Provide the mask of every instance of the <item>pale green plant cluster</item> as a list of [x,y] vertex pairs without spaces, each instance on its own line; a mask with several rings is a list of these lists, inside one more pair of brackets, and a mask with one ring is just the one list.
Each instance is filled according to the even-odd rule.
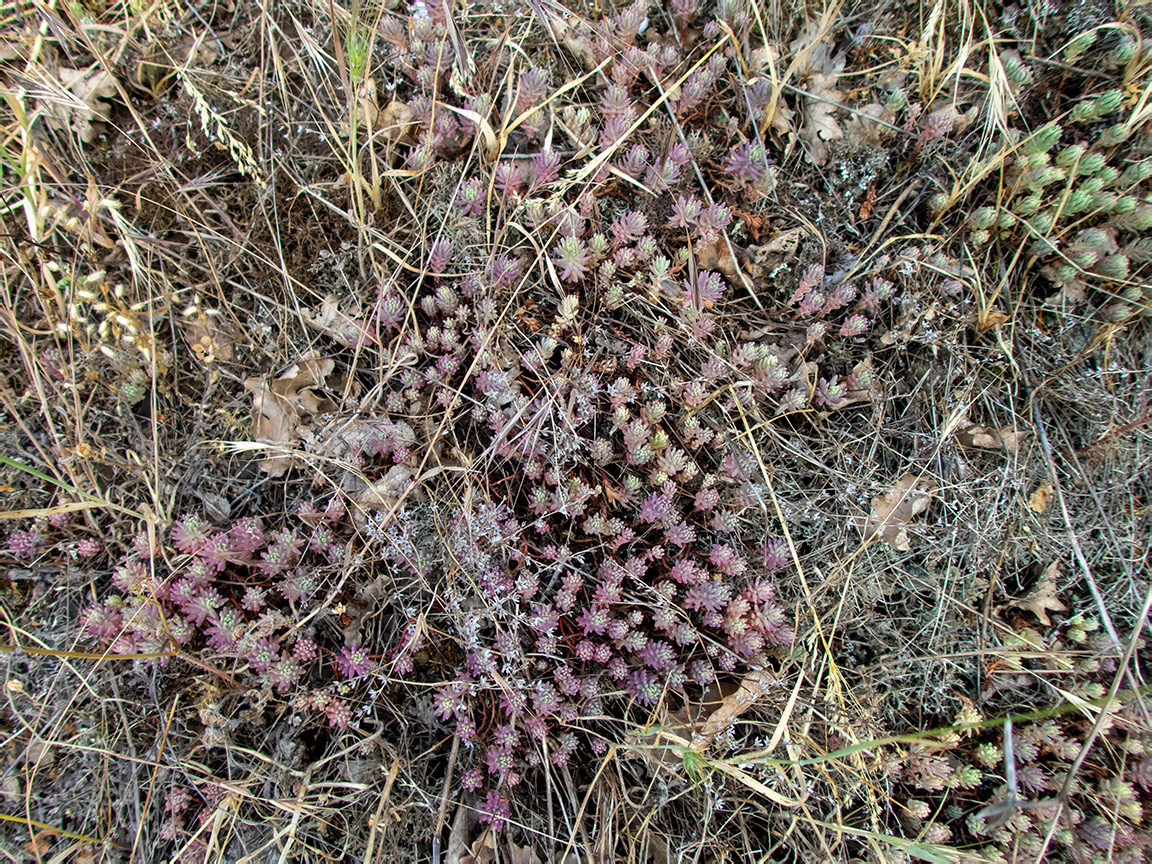
[[[1105,31],[1097,27],[1071,41],[1062,54],[1066,63],[1080,63],[1085,73],[1080,77],[1084,95],[1067,102],[1056,116],[1029,132],[1017,127],[1006,129],[999,152],[989,160],[991,189],[969,196],[965,241],[979,251],[995,246],[1022,261],[1033,258],[1041,262],[1044,275],[1061,290],[1060,296],[1079,303],[1087,298],[1089,286],[1102,292],[1105,318],[1116,323],[1150,310],[1148,263],[1152,258],[1152,162],[1135,142],[1139,92],[1130,84],[1149,59],[1128,31]],[[999,57],[1013,102],[1021,101],[1036,84],[1036,69],[1012,49]],[[950,203],[948,195],[938,194],[931,203],[939,211]]]

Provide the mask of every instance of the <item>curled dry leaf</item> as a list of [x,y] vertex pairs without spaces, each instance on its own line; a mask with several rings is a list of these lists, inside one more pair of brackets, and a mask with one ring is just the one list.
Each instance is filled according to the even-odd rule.
[[836,74],[813,74],[807,82],[807,91],[804,103],[804,121],[799,132],[799,138],[808,145],[808,154],[812,163],[817,166],[822,166],[828,161],[830,150],[827,142],[842,139],[845,134],[833,114],[843,95],[839,90],[835,90]]
[[[252,378],[245,381],[245,389],[253,395],[253,416],[252,435],[257,441],[289,447],[299,440],[299,426],[314,415],[334,411],[335,405],[328,400],[317,395],[313,389],[322,385],[336,366],[331,359],[307,358],[298,362],[271,384],[264,378]],[[294,462],[294,457],[282,455],[263,460],[260,464],[261,469],[274,478],[283,475]]]
[[977,425],[972,425],[957,432],[957,440],[962,446],[989,449],[1003,450],[1012,454],[1018,453],[1021,445],[1027,441],[1029,432],[1007,427],[997,430],[993,428]]
[[92,125],[98,121],[107,122],[110,117],[110,106],[104,101],[115,96],[117,91],[113,78],[106,72],[61,68],[58,73],[60,82],[67,91],[65,99],[44,99],[50,107],[50,113],[60,126],[72,129],[83,142],[90,143],[95,139],[98,130]]
[[383,133],[385,138],[395,143],[408,144],[415,143],[414,131],[415,125],[413,118],[414,112],[406,103],[396,100],[392,100],[382,109],[376,119],[376,128]]
[[1008,606],[1029,611],[1036,615],[1045,626],[1052,626],[1048,615],[1048,611],[1063,612],[1067,611],[1067,607],[1059,600],[1056,582],[1056,578],[1058,571],[1058,562],[1054,561],[1045,568],[1036,584],[1026,597],[1020,600],[1008,602]]
[[1054,487],[1046,481],[1038,486],[1032,493],[1029,499],[1029,506],[1036,514],[1043,514],[1049,508],[1054,492]]
[[879,536],[895,551],[910,551],[910,545],[907,529],[912,519],[927,509],[936,490],[936,484],[930,478],[907,474],[900,477],[890,491],[871,500],[871,513],[863,523],[864,540]]
[[302,314],[306,323],[326,334],[347,347],[361,347],[375,345],[378,340],[370,325],[361,319],[352,317],[340,310],[338,298],[333,295],[328,295],[323,299],[320,311],[314,315],[306,311]]
[[638,748],[636,752],[656,767],[677,767],[682,759],[677,747],[688,747],[699,754],[706,751],[719,735],[736,723],[740,716],[756,705],[778,683],[765,672],[752,671],[738,683],[726,682],[709,687],[698,702],[689,702],[675,711],[667,712],[663,723],[648,733],[630,735],[629,742]]
[[184,323],[184,334],[194,354],[201,363],[208,365],[218,361],[231,362],[234,356],[233,347],[237,340],[237,335],[235,329],[230,322],[220,320],[219,316],[202,314]]

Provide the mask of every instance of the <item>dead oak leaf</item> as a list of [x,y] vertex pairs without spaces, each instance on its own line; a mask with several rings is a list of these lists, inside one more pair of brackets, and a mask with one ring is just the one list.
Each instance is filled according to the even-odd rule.
[[113,78],[106,72],[59,68],[58,73],[59,80],[67,92],[69,98],[58,101],[49,99],[50,111],[60,125],[70,126],[82,142],[89,143],[95,140],[97,130],[93,124],[98,121],[107,122],[110,118],[111,106],[104,101],[117,95],[117,89]]
[[[299,440],[299,426],[313,415],[332,411],[336,408],[330,401],[316,394],[314,388],[321,386],[336,367],[333,359],[307,358],[300,361],[271,383],[265,378],[249,378],[244,383],[244,387],[253,397],[253,414],[252,435],[259,442],[290,447]],[[261,470],[273,477],[282,476],[294,462],[294,456],[280,455],[263,460],[260,464]]]
[[1032,493],[1029,499],[1029,508],[1038,514],[1043,514],[1049,508],[1054,492],[1054,487],[1049,483],[1045,481],[1038,486]]
[[197,359],[205,365],[210,365],[215,362],[232,362],[234,354],[233,347],[237,340],[235,329],[230,322],[223,322],[215,315],[200,314],[184,323],[184,335]]
[[1021,446],[1028,438],[1030,433],[1009,427],[999,429],[978,425],[971,425],[957,432],[957,440],[962,446],[975,448],[1003,450],[1011,454],[1017,454]]
[[911,549],[907,529],[912,519],[927,509],[937,489],[935,482],[929,478],[906,474],[897,480],[892,489],[883,495],[872,498],[870,515],[863,522],[864,540],[878,536],[896,551],[906,552]]
[[331,337],[344,346],[354,348],[375,345],[378,341],[369,323],[340,311],[338,298],[333,295],[328,295],[323,298],[320,310],[314,314],[304,310],[302,314],[306,323]]
[[845,133],[833,115],[842,95],[835,87],[837,75],[833,74],[816,73],[809,78],[804,101],[804,121],[799,132],[799,137],[808,147],[809,160],[818,167],[827,163],[830,153],[828,142],[842,139]]
[[1058,562],[1054,561],[1045,568],[1035,586],[1023,599],[1009,602],[1008,606],[1029,611],[1036,615],[1045,626],[1051,626],[1051,621],[1047,612],[1067,612],[1067,607],[1058,599],[1057,592],[1056,578],[1058,571]]

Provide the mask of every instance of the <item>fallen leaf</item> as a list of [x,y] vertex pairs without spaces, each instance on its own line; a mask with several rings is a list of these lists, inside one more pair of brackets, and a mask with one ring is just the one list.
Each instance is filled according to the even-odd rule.
[[835,88],[836,74],[814,74],[808,79],[804,102],[804,121],[799,132],[799,138],[808,145],[808,157],[815,166],[822,166],[828,161],[830,150],[826,142],[843,139],[844,133],[838,122],[832,115],[841,99],[843,94]]
[[60,125],[71,128],[83,142],[90,143],[96,138],[97,130],[93,124],[98,121],[107,122],[110,118],[110,106],[104,101],[115,96],[117,92],[114,80],[107,72],[70,69],[61,67],[58,72],[59,81],[66,90],[69,98],[62,100],[49,99],[50,112]]
[[1043,514],[1049,508],[1054,492],[1054,488],[1049,482],[1043,482],[1033,491],[1029,499],[1029,507],[1038,514]]
[[875,150],[881,147],[884,133],[891,132],[889,128],[881,124],[878,120],[884,119],[885,111],[884,107],[878,103],[871,103],[861,107],[844,125],[844,139],[847,147],[854,151]]
[[370,508],[387,508],[392,506],[404,492],[412,478],[412,471],[405,465],[394,465],[387,473],[384,478],[379,479],[365,488],[356,495],[356,502],[363,507]]
[[989,449],[1003,450],[1012,454],[1018,453],[1021,445],[1029,438],[1029,432],[1007,427],[997,430],[993,428],[977,425],[971,425],[957,432],[957,440],[962,446]]
[[330,336],[345,346],[353,348],[374,345],[378,342],[372,328],[364,321],[340,311],[338,298],[333,295],[326,295],[323,300],[320,311],[316,315],[304,310],[303,316],[306,323]]
[[392,100],[380,111],[376,121],[376,129],[383,132],[385,138],[394,142],[403,144],[416,143],[413,133],[415,126],[413,119],[414,112],[406,103],[396,100]]
[[871,512],[863,525],[864,540],[879,536],[895,551],[909,551],[911,547],[907,531],[908,525],[913,518],[927,509],[936,490],[936,485],[930,478],[907,474],[898,479],[890,491],[871,500]]
[[218,361],[231,362],[234,356],[233,347],[237,340],[237,334],[231,322],[220,320],[219,316],[213,315],[201,314],[184,322],[184,334],[193,352],[201,363],[208,365]]
[[[322,385],[336,365],[331,359],[304,358],[270,384],[263,378],[251,378],[244,381],[244,388],[253,395],[253,416],[252,435],[258,441],[290,447],[299,440],[299,427],[305,417],[334,410],[335,406],[315,393],[312,388]],[[277,455],[262,461],[259,468],[273,477],[282,476],[294,462],[294,457],[287,455]]]
[[1058,598],[1057,594],[1056,577],[1058,570],[1058,562],[1054,561],[1045,568],[1036,584],[1028,595],[1021,600],[1008,602],[1008,606],[1032,612],[1042,621],[1045,626],[1051,626],[1051,622],[1047,613],[1050,611],[1063,612],[1067,611],[1067,607]]

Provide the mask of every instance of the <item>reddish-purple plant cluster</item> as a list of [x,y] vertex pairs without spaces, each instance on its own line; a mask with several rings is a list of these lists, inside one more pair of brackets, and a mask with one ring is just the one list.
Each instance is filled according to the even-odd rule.
[[[752,335],[736,309],[749,287],[725,262],[748,215],[719,195],[733,192],[745,207],[770,188],[771,174],[758,119],[774,98],[763,81],[740,85],[749,115],[734,119],[715,158],[703,159],[697,136],[637,134],[653,93],[662,90],[681,125],[707,114],[737,57],[730,48],[688,57],[676,40],[639,40],[648,7],[638,1],[596,22],[570,21],[565,41],[603,68],[605,85],[589,107],[564,118],[566,135],[608,154],[589,163],[553,147],[550,75],[538,66],[517,67],[499,98],[444,92],[459,63],[445,2],[427,0],[407,20],[385,13],[379,29],[389,59],[403,76],[409,129],[394,142],[398,157],[419,183],[430,168],[462,160],[486,123],[508,131],[500,158],[445,187],[441,199],[452,217],[416,251],[416,264],[371,287],[364,314],[331,335],[334,350],[388,351],[388,366],[339,451],[341,461],[381,489],[389,507],[347,519],[343,492],[320,511],[308,503],[286,522],[247,518],[223,527],[187,513],[172,526],[164,551],[143,535],[114,573],[115,592],[87,614],[87,632],[117,653],[155,655],[204,650],[231,662],[231,670],[339,729],[355,721],[354,698],[386,680],[418,684],[428,722],[447,725],[465,745],[460,780],[494,830],[508,822],[510,791],[546,759],[564,767],[583,745],[601,749],[613,731],[604,718],[627,710],[643,718],[669,694],[688,694],[726,674],[765,666],[793,637],[791,618],[773,580],[791,567],[795,549],[765,537],[764,476],[747,439],[729,431],[735,417],[775,417],[815,406],[835,409],[869,384],[870,368],[815,370],[813,359],[828,340],[864,338],[893,298],[893,284],[875,276],[858,285],[826,276],[822,264],[805,271],[793,301],[806,343]],[[339,636],[298,629],[336,569],[368,545],[377,564],[406,589],[390,599],[393,625],[381,643],[352,626]],[[451,508],[413,496],[395,504],[428,462],[425,431],[434,428],[439,465],[469,461],[453,485],[461,503]],[[698,26],[712,42],[748,24],[730,3]],[[701,15],[698,2],[675,0],[672,14],[682,30]],[[32,533],[9,538],[12,554],[31,558],[41,543]],[[317,430],[302,445],[331,455]],[[600,193],[623,183],[629,200]],[[482,250],[475,237],[497,238]]]
[[[297,632],[292,623],[325,583],[324,570],[337,546],[333,532],[346,530],[344,506],[335,498],[322,513],[306,504],[299,513],[300,526],[267,531],[259,518],[242,518],[225,530],[218,530],[200,515],[187,514],[173,525],[169,533],[173,556],[154,555],[145,535],[132,545],[135,551],[114,571],[113,582],[117,591],[85,614],[86,632],[118,654],[156,656],[164,664],[175,651],[206,649],[252,674],[256,683],[283,693],[296,692],[319,651],[311,638]],[[357,643],[344,647],[334,661],[342,676],[362,678],[373,666],[372,660]],[[332,725],[346,725],[351,709],[321,694],[308,706],[326,714]],[[308,679],[323,680],[317,669]]]

